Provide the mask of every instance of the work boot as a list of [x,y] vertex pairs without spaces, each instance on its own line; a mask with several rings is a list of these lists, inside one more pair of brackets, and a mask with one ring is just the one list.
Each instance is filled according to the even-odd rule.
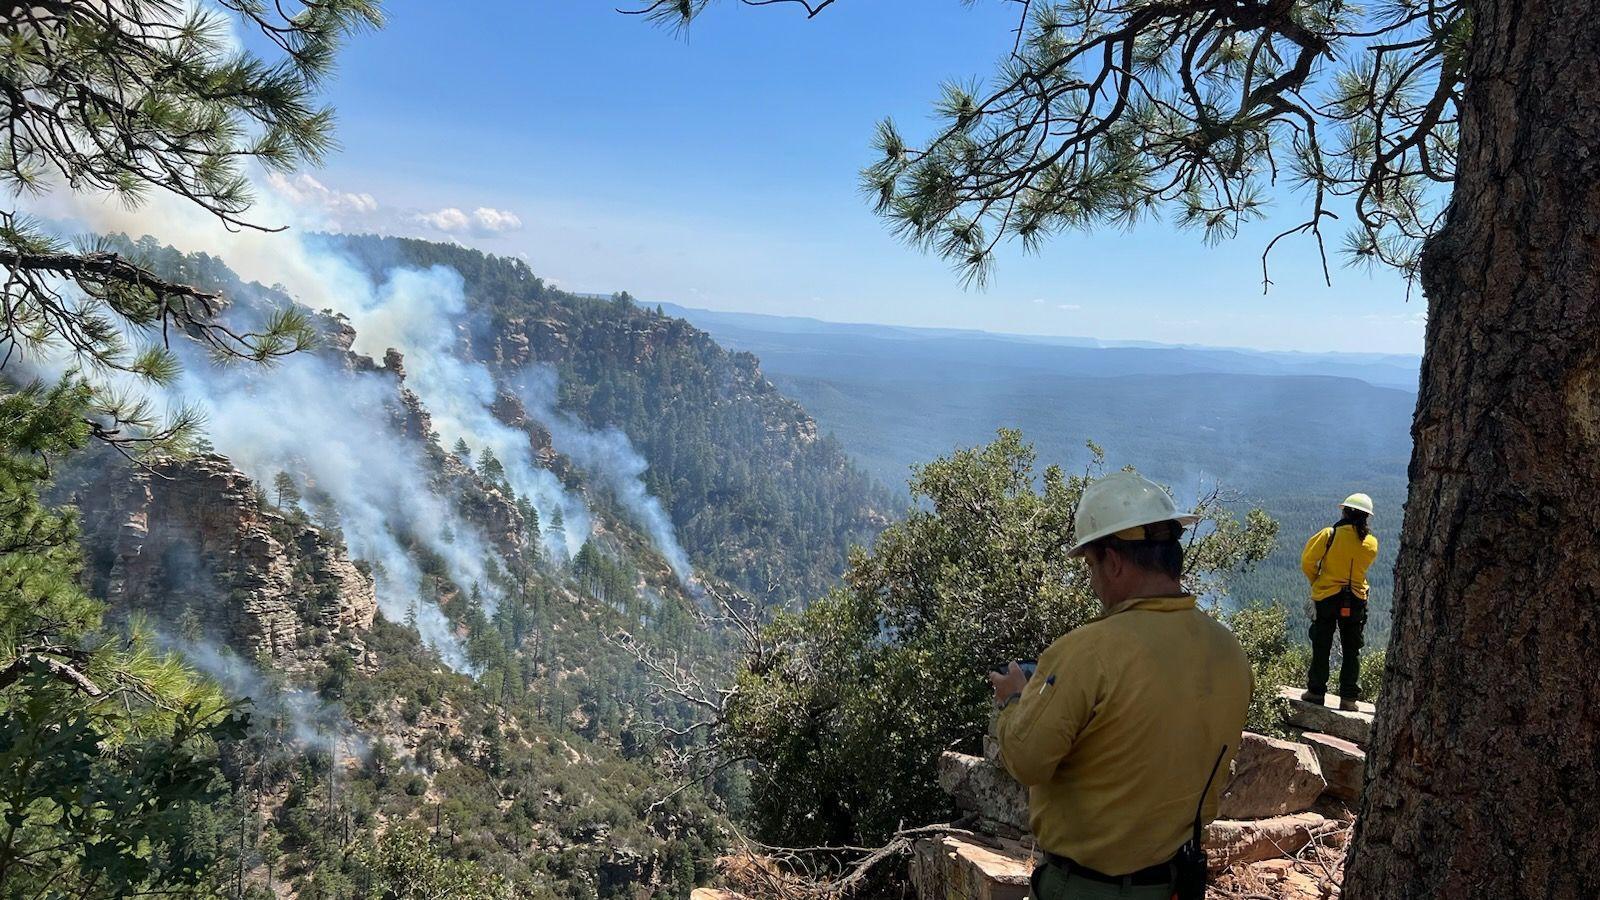
[[1325,697],[1324,693],[1315,692],[1308,690],[1301,695],[1300,699],[1305,702],[1321,705],[1324,703]]
[[1340,709],[1346,711],[1359,711],[1359,704],[1357,700],[1347,697],[1341,699],[1340,705]]

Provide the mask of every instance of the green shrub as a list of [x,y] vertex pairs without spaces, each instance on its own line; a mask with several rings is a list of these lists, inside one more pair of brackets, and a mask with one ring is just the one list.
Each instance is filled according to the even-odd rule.
[[1362,652],[1359,684],[1361,698],[1370,702],[1376,702],[1381,690],[1386,662],[1386,648],[1379,648]]
[[[936,780],[939,753],[954,746],[975,750],[994,708],[986,671],[1011,659],[1034,658],[1060,635],[1099,614],[1083,564],[1061,552],[1072,543],[1072,517],[1085,481],[1053,467],[1036,473],[1034,453],[1017,432],[1004,430],[992,444],[954,453],[918,469],[910,486],[916,504],[904,519],[885,528],[870,550],[854,553],[843,585],[798,614],[780,617],[762,635],[769,653],[749,659],[729,708],[725,734],[731,751],[757,762],[750,774],[750,818],[763,840],[795,845],[879,842],[904,823],[925,823],[949,814],[948,799]],[[1192,547],[1185,578],[1198,585],[1255,560],[1270,547],[1270,524],[1254,514],[1240,524],[1221,508],[1205,511],[1215,524]]]
[[1227,616],[1225,622],[1239,639],[1251,666],[1255,682],[1245,728],[1258,733],[1279,736],[1287,734],[1284,718],[1288,710],[1287,703],[1279,697],[1279,686],[1298,686],[1303,683],[1309,662],[1309,647],[1290,642],[1288,631],[1288,611],[1279,603],[1248,605]]

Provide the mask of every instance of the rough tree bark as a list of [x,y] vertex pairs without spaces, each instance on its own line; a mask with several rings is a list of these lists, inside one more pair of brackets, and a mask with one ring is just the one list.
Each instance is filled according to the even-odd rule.
[[1426,248],[1422,276],[1429,312],[1405,525],[1396,572],[1395,623],[1345,893],[1348,900],[1430,897],[1592,898],[1600,895],[1600,540],[1600,16],[1590,4],[1550,0],[1471,0],[1473,29],[1462,110],[1461,155],[1448,222]]

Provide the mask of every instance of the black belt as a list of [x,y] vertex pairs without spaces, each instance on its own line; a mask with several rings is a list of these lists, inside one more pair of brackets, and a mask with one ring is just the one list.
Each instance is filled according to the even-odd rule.
[[1060,869],[1064,875],[1070,876],[1075,875],[1096,882],[1112,885],[1147,886],[1172,884],[1174,877],[1174,869],[1171,861],[1155,864],[1125,875],[1115,876],[1106,874],[1083,865],[1063,856],[1046,851],[1044,855],[1045,862]]

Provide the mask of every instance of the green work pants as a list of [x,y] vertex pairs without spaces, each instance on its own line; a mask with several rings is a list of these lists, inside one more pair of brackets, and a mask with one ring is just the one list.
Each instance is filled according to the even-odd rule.
[[1041,865],[1034,872],[1032,878],[1032,900],[1171,900],[1173,888],[1168,885],[1147,885],[1122,887],[1088,879],[1079,875],[1064,876],[1059,868],[1051,865]]

